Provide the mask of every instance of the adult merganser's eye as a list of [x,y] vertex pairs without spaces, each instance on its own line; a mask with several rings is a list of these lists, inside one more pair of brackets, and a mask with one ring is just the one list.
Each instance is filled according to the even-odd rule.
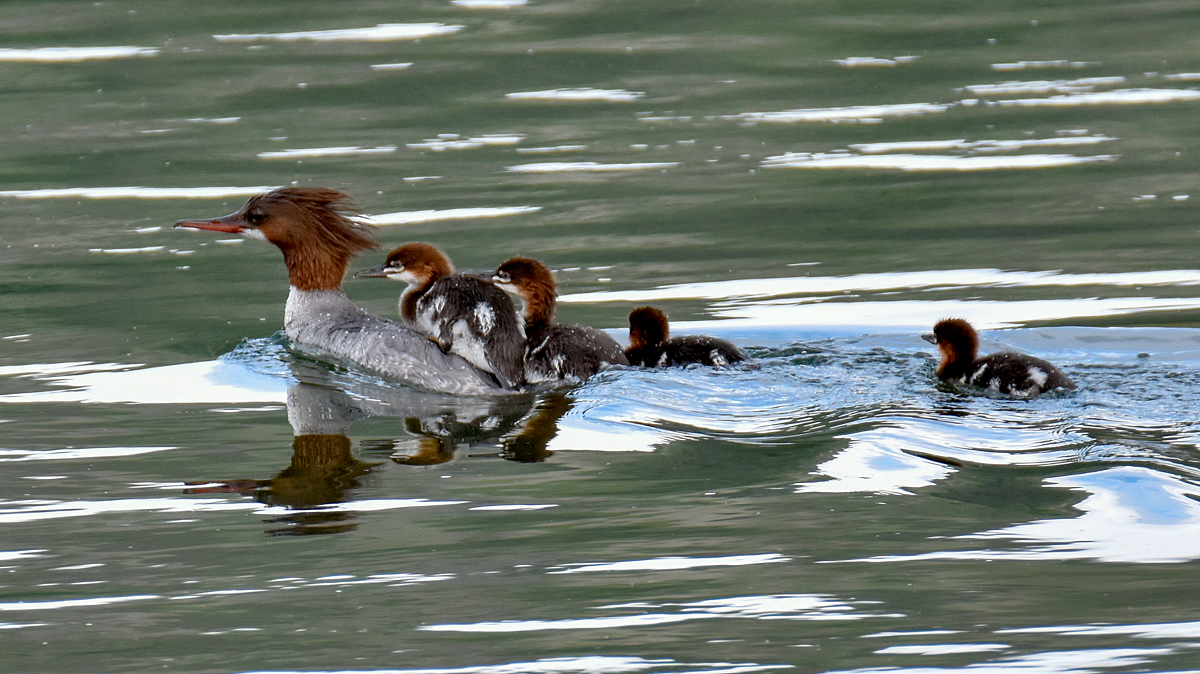
[[255,209],[248,212],[246,217],[247,222],[253,226],[260,226],[266,219],[266,215],[262,210]]

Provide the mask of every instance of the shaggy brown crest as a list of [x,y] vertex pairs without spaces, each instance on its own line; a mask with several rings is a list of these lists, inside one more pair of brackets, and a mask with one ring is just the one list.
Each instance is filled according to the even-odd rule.
[[339,288],[349,262],[357,253],[378,247],[370,226],[351,218],[359,212],[346,194],[329,188],[307,187],[280,188],[251,198],[239,211],[222,218],[207,220],[181,220],[174,226],[242,234],[267,240],[281,249],[288,269],[291,284],[302,291]]

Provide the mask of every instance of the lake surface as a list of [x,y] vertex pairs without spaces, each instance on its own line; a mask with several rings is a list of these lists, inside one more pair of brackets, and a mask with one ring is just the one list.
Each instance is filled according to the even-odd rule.
[[[959,3],[434,1],[414,3],[29,2],[0,9],[0,436],[0,672],[436,672],[445,674],[764,672],[1179,672],[1200,663],[1200,218],[1200,7],[1174,2]],[[491,400],[423,393],[293,351],[279,333],[288,281],[277,250],[257,242],[170,228],[175,219],[224,215],[264,188],[296,184],[340,188],[376,221],[385,250],[411,239],[437,243],[464,269],[484,269],[518,253],[544,260],[560,279],[560,318],[622,332],[629,310],[644,303],[664,308],[677,331],[717,334],[744,346],[755,362],[735,369],[610,370],[576,388]],[[974,321],[988,349],[1016,348],[1058,363],[1080,389],[1017,401],[939,385],[924,332],[946,315]],[[347,294],[373,312],[394,316],[398,284],[349,278]],[[384,251],[359,257],[357,269],[381,262]]]

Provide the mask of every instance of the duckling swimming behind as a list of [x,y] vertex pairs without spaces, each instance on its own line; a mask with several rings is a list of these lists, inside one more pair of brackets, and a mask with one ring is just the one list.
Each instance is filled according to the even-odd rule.
[[383,264],[355,273],[355,277],[380,277],[409,283],[400,300],[400,315],[411,328],[433,340],[446,352],[458,354],[480,369],[494,374],[503,387],[513,389],[520,387],[525,379],[524,357],[526,342],[524,326],[509,295],[494,285],[477,277],[455,274],[451,261],[439,249],[428,243],[408,243],[393,250]]
[[942,320],[935,325],[933,333],[921,335],[923,339],[936,345],[942,357],[936,373],[942,381],[977,386],[1013,396],[1033,398],[1043,392],[1057,388],[1076,389],[1074,382],[1058,368],[1044,360],[1028,355],[1012,352],[1000,352],[977,358],[978,336],[973,327],[964,319],[955,318]]
[[629,365],[628,361],[620,345],[606,333],[586,326],[557,324],[553,322],[557,299],[557,287],[552,272],[538,260],[517,257],[504,262],[491,275],[493,282],[501,288],[522,298],[524,302],[523,314],[527,339],[525,357],[526,379],[529,383],[584,380],[610,365]]
[[678,366],[692,364],[723,366],[746,360],[747,356],[733,344],[725,340],[703,335],[691,335],[669,338],[669,324],[666,315],[659,309],[647,306],[634,309],[629,316],[630,346],[624,351],[631,365],[646,367]]

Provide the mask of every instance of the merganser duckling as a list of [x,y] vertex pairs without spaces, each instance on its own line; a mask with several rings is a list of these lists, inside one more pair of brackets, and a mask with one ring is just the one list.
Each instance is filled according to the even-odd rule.
[[284,188],[251,197],[239,211],[221,218],[177,221],[175,227],[239,234],[248,238],[269,241],[281,250],[289,273],[290,289],[285,310],[285,333],[295,345],[313,347],[393,379],[442,392],[470,395],[504,393],[491,377],[457,355],[445,353],[425,337],[394,322],[370,314],[353,304],[342,291],[341,282],[351,258],[357,253],[378,247],[370,226],[349,217],[357,213],[346,194],[327,188],[298,187]]
[[646,367],[664,367],[697,364],[722,367],[732,363],[746,360],[747,356],[733,344],[725,340],[703,335],[692,335],[670,338],[668,317],[657,308],[647,306],[634,309],[629,316],[629,334],[630,344],[625,353],[631,365]]
[[504,262],[491,275],[492,281],[503,290],[515,294],[523,300],[522,314],[527,338],[525,357],[526,381],[532,383],[563,381],[582,381],[610,365],[629,365],[628,361],[620,345],[606,333],[586,326],[557,324],[553,322],[557,301],[556,282],[550,270],[538,260],[517,257]]
[[959,384],[968,384],[1015,396],[1031,398],[1054,388],[1076,389],[1074,382],[1058,368],[1044,360],[1028,355],[1012,352],[998,352],[977,359],[978,337],[974,328],[964,319],[955,318],[942,320],[935,325],[933,333],[922,335],[923,339],[936,345],[941,355],[941,360],[936,373],[941,380]]
[[356,273],[354,277],[380,277],[408,283],[408,288],[402,293],[399,305],[400,315],[407,325],[435,342],[445,351],[458,354],[477,367],[496,376],[502,386],[509,389],[519,388],[525,380],[524,356],[526,341],[524,326],[509,295],[484,279],[456,274],[449,258],[433,245],[426,243],[408,243],[393,250],[381,265]]

